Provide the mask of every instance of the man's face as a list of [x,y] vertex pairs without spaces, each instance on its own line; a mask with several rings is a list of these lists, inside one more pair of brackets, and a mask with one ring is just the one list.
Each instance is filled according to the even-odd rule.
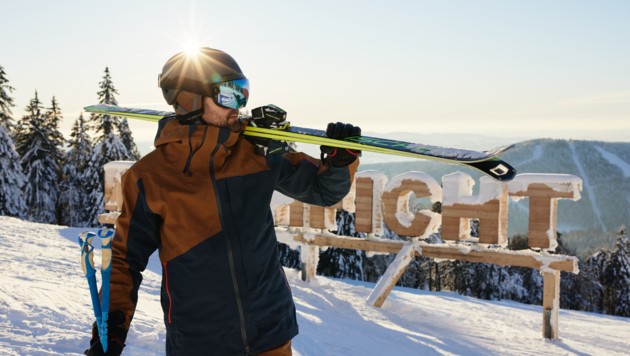
[[202,116],[203,121],[210,125],[229,128],[234,132],[237,132],[241,130],[241,125],[238,120],[238,110],[221,107],[214,103],[213,99],[209,97],[204,97],[204,112]]

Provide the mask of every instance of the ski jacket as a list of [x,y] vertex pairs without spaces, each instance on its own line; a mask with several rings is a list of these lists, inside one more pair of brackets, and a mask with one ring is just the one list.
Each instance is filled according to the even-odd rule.
[[162,267],[161,301],[167,333],[166,350],[168,354],[197,355],[235,355],[254,354],[283,344],[299,333],[290,289],[277,255],[277,243],[270,206],[273,189],[306,203],[329,206],[337,203],[348,193],[358,162],[346,167],[330,167],[302,153],[290,152],[262,155],[251,142],[228,129],[205,125],[183,125],[175,120],[162,119],[155,144],[156,149],[135,163],[123,176],[123,204],[113,243],[110,310],[124,312],[128,331],[136,306],[142,275],[151,254],[158,249]]

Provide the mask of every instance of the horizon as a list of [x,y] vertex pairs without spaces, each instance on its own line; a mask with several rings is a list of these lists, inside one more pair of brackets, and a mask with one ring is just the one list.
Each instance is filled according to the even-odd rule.
[[[65,117],[60,129],[66,136],[85,105],[95,104],[106,66],[110,70],[119,105],[169,110],[157,85],[157,76],[166,60],[190,45],[216,47],[233,55],[250,80],[253,91],[248,109],[272,103],[285,109],[292,124],[323,129],[328,122],[345,121],[361,127],[364,132],[391,132],[483,135],[519,141],[540,138],[576,139],[630,142],[630,65],[630,25],[624,16],[630,9],[629,2],[615,1],[594,4],[586,1],[530,2],[526,3],[401,1],[393,4],[324,1],[314,4],[281,1],[270,4],[210,4],[192,0],[181,3],[176,9],[167,1],[95,4],[69,0],[62,6],[42,0],[27,2],[2,2],[0,8],[6,19],[0,25],[6,35],[2,61],[14,100],[13,117],[18,121],[36,90],[45,107],[55,95]],[[129,120],[136,142],[152,141],[156,125]]]

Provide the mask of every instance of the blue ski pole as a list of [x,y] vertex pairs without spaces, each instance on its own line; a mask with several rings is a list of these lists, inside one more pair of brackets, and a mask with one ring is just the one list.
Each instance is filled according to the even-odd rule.
[[108,339],[107,332],[107,324],[109,308],[110,292],[111,257],[112,255],[111,244],[114,233],[113,229],[106,228],[98,230],[98,235],[101,239],[102,247],[102,257],[101,274],[102,278],[101,295],[101,311],[102,315],[101,320],[101,326],[99,329],[99,336],[105,353],[107,350]]
[[81,249],[81,263],[84,274],[87,279],[91,297],[94,314],[96,318],[98,328],[100,333],[102,314],[101,306],[99,298],[96,280],[96,271],[94,266],[93,253],[94,248],[92,244],[92,240],[96,235],[91,232],[82,232],[79,236],[79,242]]

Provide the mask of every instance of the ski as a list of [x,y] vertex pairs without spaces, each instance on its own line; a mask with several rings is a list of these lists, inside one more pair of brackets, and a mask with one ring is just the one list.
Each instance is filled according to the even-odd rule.
[[[258,127],[251,125],[247,126],[243,134],[247,136],[278,140],[330,146],[392,155],[436,161],[467,166],[476,169],[493,178],[500,181],[508,181],[514,178],[516,171],[512,166],[497,157],[513,147],[514,145],[505,146],[492,150],[480,152],[471,150],[441,147],[368,136],[349,137],[343,140],[332,139],[327,137],[325,131],[294,126],[287,124],[277,127]],[[84,107],[87,112],[125,117],[153,122],[157,122],[165,117],[174,116],[173,112],[134,108],[127,108],[103,104]],[[247,120],[252,117],[242,117]]]

